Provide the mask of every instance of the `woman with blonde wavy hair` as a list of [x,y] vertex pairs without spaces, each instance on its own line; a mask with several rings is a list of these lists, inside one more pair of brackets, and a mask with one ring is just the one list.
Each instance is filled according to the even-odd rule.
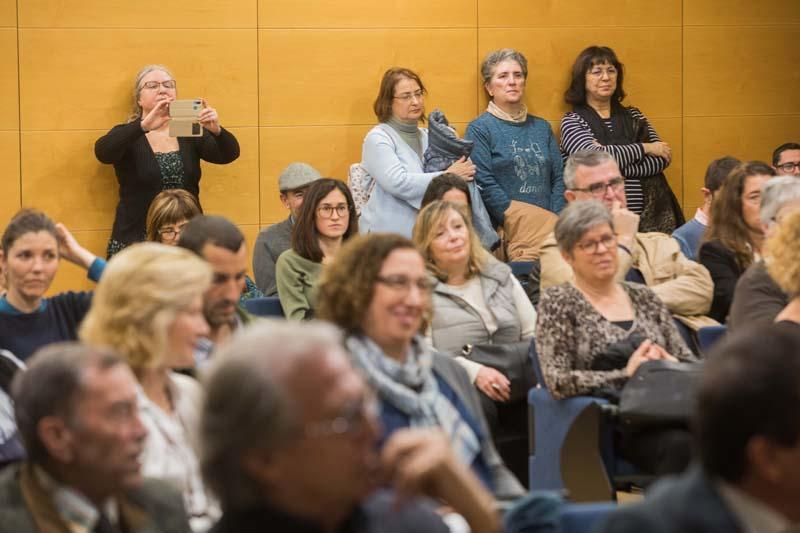
[[196,451],[192,445],[192,437],[199,421],[202,393],[200,386],[194,379],[173,371],[194,366],[194,349],[198,340],[210,332],[202,311],[202,295],[211,283],[212,273],[208,263],[186,249],[155,243],[140,243],[125,249],[110,261],[95,292],[91,308],[80,328],[80,338],[89,344],[111,348],[125,358],[139,380],[138,399],[139,415],[149,432],[141,460],[143,475],[167,480],[181,488],[192,528],[195,532],[208,530],[219,515],[218,506],[205,490],[201,478]]
[[775,321],[785,324],[800,336],[800,210],[791,210],[782,220],[777,220],[778,226],[775,232],[767,242],[767,266],[769,274],[781,288],[785,292],[790,295],[790,300],[786,307],[777,315]]

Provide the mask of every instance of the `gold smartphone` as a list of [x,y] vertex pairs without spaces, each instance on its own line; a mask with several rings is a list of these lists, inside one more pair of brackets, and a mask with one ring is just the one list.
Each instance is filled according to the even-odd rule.
[[170,118],[169,135],[172,137],[197,137],[202,136],[202,125],[198,122],[199,114],[203,108],[202,99],[189,99],[185,100],[176,100],[170,103],[169,110]]

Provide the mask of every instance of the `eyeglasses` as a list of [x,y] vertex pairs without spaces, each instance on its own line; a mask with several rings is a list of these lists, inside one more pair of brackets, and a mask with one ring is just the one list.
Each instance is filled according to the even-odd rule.
[[323,205],[318,207],[317,211],[321,218],[328,219],[332,217],[334,210],[339,217],[345,217],[349,212],[349,206],[346,204],[340,204],[335,206],[327,205]]
[[424,93],[421,89],[412,93],[405,93],[392,97],[405,102],[409,102],[414,99],[418,100],[422,100],[424,97]]
[[800,162],[788,162],[776,166],[779,170],[786,173],[790,173],[796,170],[800,170]]
[[624,186],[624,178],[618,177],[605,182],[593,184],[585,188],[573,188],[572,191],[588,193],[596,197],[603,197],[608,187],[614,192],[618,192],[622,190]]
[[332,435],[357,434],[362,432],[366,426],[376,420],[379,414],[379,402],[373,394],[369,394],[364,397],[345,406],[338,416],[325,420],[310,423],[304,426],[304,433],[306,437],[317,438]]
[[154,81],[149,81],[144,83],[141,87],[146,89],[153,90],[159,88],[159,86],[163,86],[166,89],[176,89],[176,80],[167,80],[162,82]]
[[430,293],[434,286],[428,278],[419,278],[415,280],[402,275],[391,275],[389,276],[380,276],[375,279],[380,283],[382,283],[391,289],[397,292],[402,292],[406,294],[410,291],[412,286],[416,286],[419,291],[426,294]]
[[178,236],[182,231],[188,222],[185,222],[181,224],[176,226],[169,226],[157,229],[159,236],[163,238],[172,239]]
[[615,246],[618,238],[613,233],[602,237],[598,240],[577,243],[576,246],[582,251],[588,253],[597,253],[599,250],[599,245],[602,244],[606,250],[609,250]]
[[601,68],[594,68],[587,73],[594,77],[601,77],[604,73],[608,75],[608,77],[612,77],[617,76],[618,72],[616,68],[612,66],[605,69]]

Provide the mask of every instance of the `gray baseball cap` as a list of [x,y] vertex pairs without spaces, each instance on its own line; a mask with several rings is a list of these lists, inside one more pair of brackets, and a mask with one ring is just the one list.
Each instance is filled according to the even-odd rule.
[[321,178],[322,176],[318,171],[307,163],[299,162],[293,162],[287,166],[279,176],[279,190],[282,192],[290,191],[304,187]]

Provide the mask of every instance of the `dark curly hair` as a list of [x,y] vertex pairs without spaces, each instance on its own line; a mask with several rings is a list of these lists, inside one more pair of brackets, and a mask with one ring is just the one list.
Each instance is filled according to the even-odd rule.
[[374,287],[384,262],[393,251],[403,249],[417,250],[412,241],[400,235],[385,233],[371,233],[353,237],[344,244],[337,254],[334,262],[324,268],[319,281],[317,296],[316,317],[336,324],[349,335],[359,331],[374,294]]
[[618,59],[614,51],[608,47],[595,45],[586,48],[577,57],[572,67],[570,84],[565,93],[565,102],[571,105],[581,105],[586,104],[586,75],[595,65],[604,64],[613,65],[617,71],[617,78],[616,89],[612,97],[613,101],[620,102],[625,98],[626,94],[623,88],[624,74],[624,66]]

